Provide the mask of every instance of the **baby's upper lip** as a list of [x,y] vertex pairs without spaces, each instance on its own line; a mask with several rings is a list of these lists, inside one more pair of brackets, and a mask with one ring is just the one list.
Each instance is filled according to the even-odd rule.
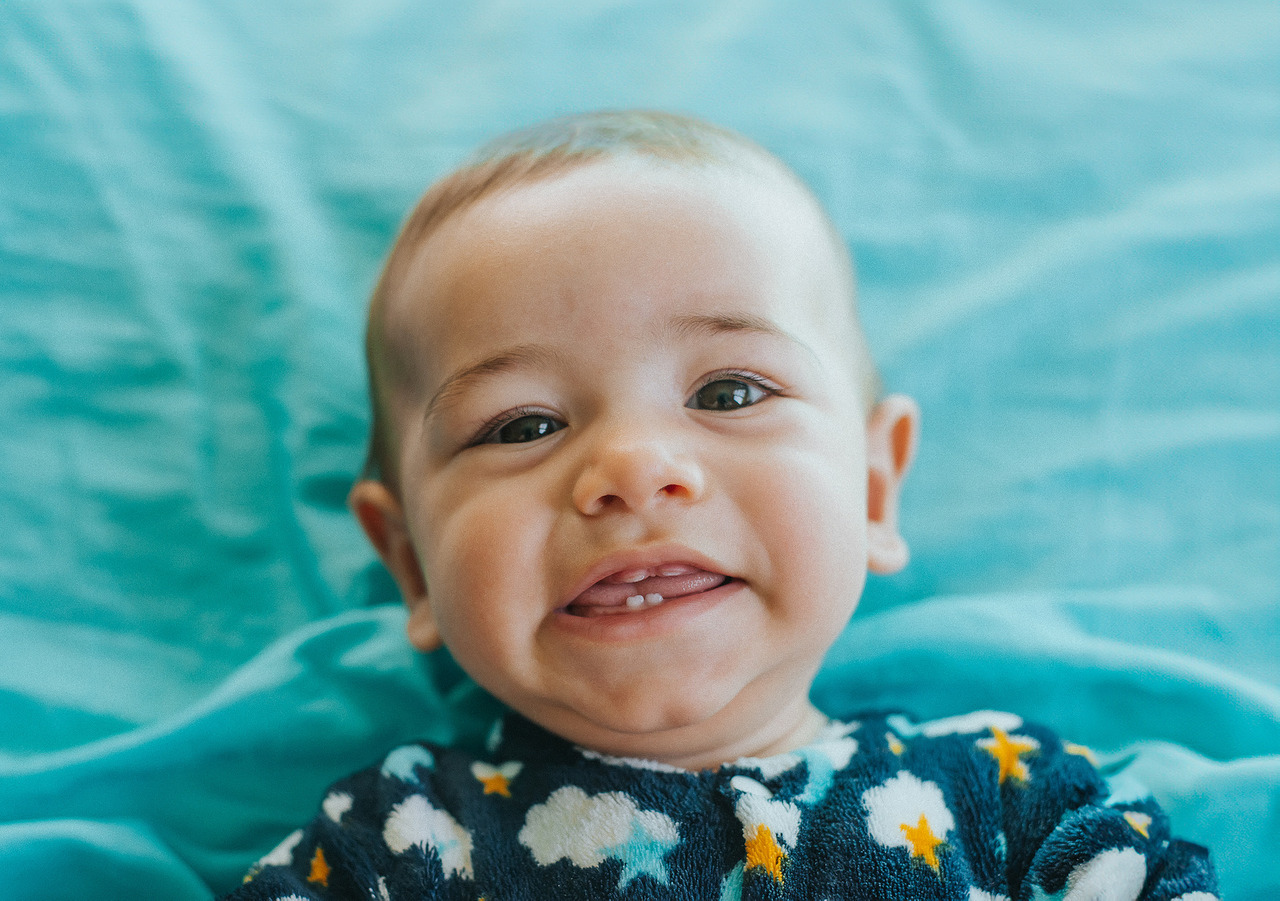
[[657,574],[665,567],[682,567],[732,577],[722,566],[704,555],[687,547],[678,545],[664,545],[659,547],[615,553],[603,558],[590,567],[581,579],[577,581],[570,591],[562,600],[561,609],[569,607],[585,592],[593,586],[612,577],[628,576],[645,570]]

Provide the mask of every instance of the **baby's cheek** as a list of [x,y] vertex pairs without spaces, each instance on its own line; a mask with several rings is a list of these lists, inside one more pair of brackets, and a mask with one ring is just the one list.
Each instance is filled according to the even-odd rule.
[[442,577],[449,580],[450,594],[458,599],[458,603],[491,610],[495,607],[529,607],[539,602],[545,587],[545,572],[541,550],[547,540],[548,516],[537,506],[519,503],[520,497],[496,487],[471,497],[448,512],[438,516],[432,524],[431,555]]
[[861,593],[866,571],[866,486],[853,475],[821,458],[798,457],[773,475],[785,495],[777,497],[769,510],[760,514],[768,524],[770,554],[790,597],[808,598],[800,603],[813,606],[815,613],[822,613],[832,606],[851,608]]
[[805,535],[816,552],[817,545],[830,543],[847,547],[850,540],[859,538],[865,531],[866,515],[866,479],[865,470],[860,473],[825,456],[794,454],[779,462],[770,475],[767,503],[771,504],[777,518],[787,524],[798,536]]

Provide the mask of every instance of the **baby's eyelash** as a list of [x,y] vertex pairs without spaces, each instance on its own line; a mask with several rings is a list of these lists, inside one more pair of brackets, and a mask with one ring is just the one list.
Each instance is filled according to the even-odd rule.
[[474,447],[488,443],[506,425],[527,416],[536,416],[554,420],[555,416],[547,411],[537,407],[522,406],[499,413],[482,424],[475,432],[470,440],[466,443],[465,447]]
[[782,386],[759,374],[747,370],[727,369],[710,373],[702,378],[696,387],[695,391],[700,389],[719,380],[734,379],[750,383],[771,395],[780,395],[785,394],[785,390]]

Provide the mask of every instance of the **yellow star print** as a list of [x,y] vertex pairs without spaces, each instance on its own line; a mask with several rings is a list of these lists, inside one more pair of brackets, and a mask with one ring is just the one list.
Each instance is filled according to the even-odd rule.
[[1010,736],[995,726],[989,727],[994,738],[981,740],[977,743],[991,754],[999,766],[998,782],[1002,785],[1011,777],[1024,783],[1029,777],[1028,766],[1020,759],[1022,755],[1039,749],[1039,743],[1033,739],[1023,736]]
[[331,868],[327,863],[322,848],[317,847],[311,862],[310,873],[308,877],[308,882],[320,884],[322,886],[327,887]]
[[1092,765],[1096,768],[1099,764],[1098,758],[1092,750],[1086,746],[1070,742],[1063,742],[1063,749],[1066,753],[1083,757]]
[[518,762],[512,762],[496,767],[476,761],[471,767],[474,776],[481,784],[485,795],[496,794],[507,798],[511,797],[510,788],[511,782],[519,773],[523,766]]
[[913,857],[922,857],[926,863],[937,873],[941,872],[936,847],[944,842],[934,834],[926,816],[922,813],[917,823],[914,827],[904,823],[900,827],[905,837],[910,844]]
[[777,841],[771,829],[763,824],[759,824],[754,835],[746,841],[746,869],[757,867],[764,869],[780,884],[783,882],[782,863],[786,856]]
[[1124,818],[1131,828],[1138,833],[1144,838],[1149,838],[1149,829],[1152,822],[1152,816],[1138,811],[1125,811]]

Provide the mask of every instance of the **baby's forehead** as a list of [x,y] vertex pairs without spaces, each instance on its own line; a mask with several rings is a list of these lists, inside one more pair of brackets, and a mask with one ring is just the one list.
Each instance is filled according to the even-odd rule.
[[598,238],[613,227],[620,246],[647,241],[657,246],[673,239],[706,240],[712,237],[754,245],[759,257],[794,263],[805,269],[849,269],[847,251],[822,207],[804,185],[780,164],[748,157],[731,163],[656,160],[632,155],[607,158],[570,167],[551,176],[516,182],[478,197],[437,223],[430,234],[420,237],[418,247],[408,249],[414,263],[402,274],[411,281],[429,277],[441,261],[483,260],[495,249],[543,239],[548,251],[563,256],[588,248],[609,251],[609,245]]
[[[596,267],[578,267],[576,277],[591,281],[625,260],[641,279],[649,275],[634,269],[638,246],[656,270],[665,268],[669,257],[685,257],[688,246],[705,247],[710,258],[727,253],[741,261],[739,286],[750,292],[752,279],[771,282],[788,279],[795,305],[846,333],[853,304],[852,272],[844,245],[820,206],[800,181],[780,164],[747,156],[734,162],[668,161],[626,154],[569,167],[553,175],[510,184],[454,209],[411,249],[407,265],[400,267],[399,284],[389,285],[384,310],[371,312],[371,334],[381,333],[379,352],[385,372],[397,383],[416,382],[414,361],[439,355],[451,332],[432,314],[439,297],[464,295],[493,281],[493,272],[512,265],[508,251],[518,246],[530,251],[521,261],[572,260],[588,254]],[[733,293],[735,286],[715,283],[697,267],[672,267],[673,278],[687,280],[679,290]],[[524,272],[530,283],[545,274],[541,269]]]
[[[482,291],[503,267],[518,266],[531,292],[538,281],[561,276],[589,284],[628,276],[647,283],[663,271],[670,274],[673,290],[717,292],[751,291],[753,278],[763,285],[787,279],[798,304],[823,300],[822,307],[846,308],[851,300],[842,243],[838,248],[824,216],[807,195],[777,175],[741,168],[654,164],[644,160],[612,160],[495,192],[454,213],[424,241],[406,275],[395,315],[420,317],[433,297]],[[683,265],[692,254],[706,265]],[[719,265],[731,257],[737,265]]]

